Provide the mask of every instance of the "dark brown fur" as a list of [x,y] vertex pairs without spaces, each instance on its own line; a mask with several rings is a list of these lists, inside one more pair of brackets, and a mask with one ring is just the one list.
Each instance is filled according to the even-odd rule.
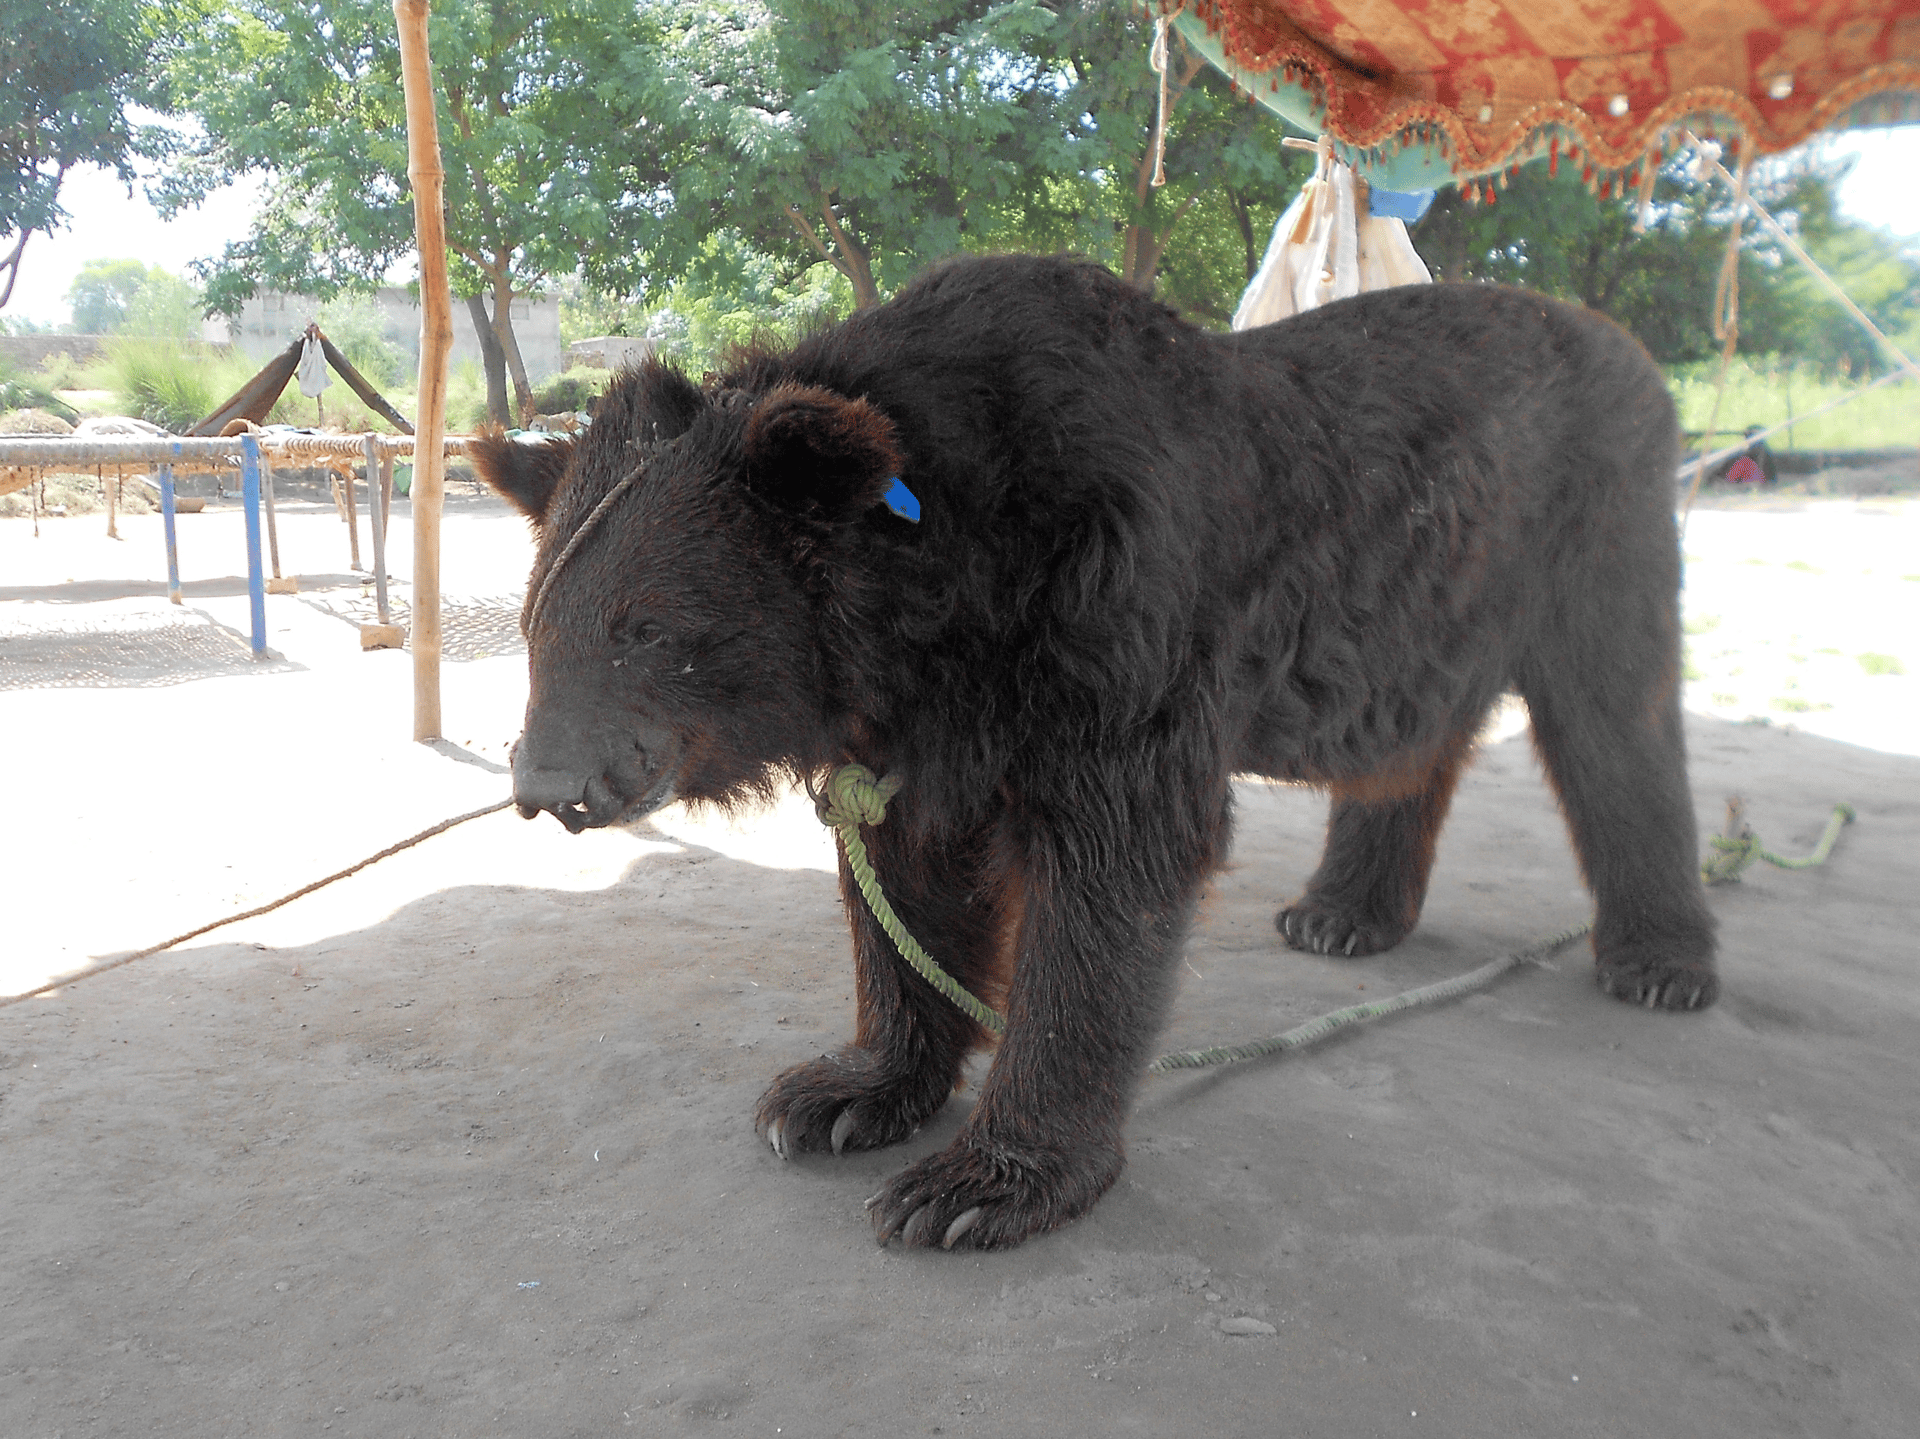
[[[619,383],[584,439],[538,453],[499,439],[479,449],[482,472],[537,523],[540,582],[592,507],[638,464],[642,474],[558,575],[531,642],[532,699],[514,770],[522,812],[552,811],[572,828],[629,819],[673,798],[727,804],[854,759],[906,783],[868,842],[882,882],[905,923],[959,980],[1003,1003],[1009,1027],[960,1137],[890,1181],[872,1208],[878,1232],[914,1244],[1006,1245],[1083,1213],[1121,1171],[1123,1117],[1156,1035],[1199,888],[1228,851],[1234,773],[1316,784],[1333,794],[1325,858],[1277,924],[1294,947],[1355,956],[1391,947],[1417,922],[1445,810],[1479,725],[1504,689],[1523,694],[1594,896],[1599,982],[1630,1003],[1691,1009],[1715,998],[1712,928],[1700,889],[1680,723],[1674,416],[1661,379],[1637,344],[1602,318],[1522,292],[1456,285],[1379,292],[1240,336],[1206,335],[1091,265],[1009,257],[954,263],[794,349],[749,355],[703,390],[657,365]],[[859,993],[853,1042],[777,1078],[757,1120],[779,1153],[893,1144],[942,1106],[980,1032],[905,967],[843,874]],[[914,525],[878,503],[897,472],[925,507]]]

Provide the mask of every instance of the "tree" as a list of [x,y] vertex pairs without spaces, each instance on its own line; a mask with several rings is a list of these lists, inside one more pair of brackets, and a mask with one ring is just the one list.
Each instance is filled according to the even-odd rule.
[[177,339],[200,339],[202,334],[203,299],[199,288],[185,279],[154,265],[149,269],[145,281],[133,295],[128,306],[123,330],[128,334]]
[[1031,235],[1078,248],[1106,261],[1124,278],[1152,293],[1165,272],[1169,297],[1193,314],[1225,324],[1257,268],[1273,223],[1314,162],[1281,147],[1283,128],[1271,113],[1236,96],[1231,84],[1175,34],[1169,36],[1163,186],[1154,187],[1160,80],[1148,62],[1152,27],[1145,9],[1110,5],[1062,8],[1062,21],[1051,37],[1057,71],[1067,84],[1058,105],[1074,183],[1053,186],[1056,223],[1028,223]]
[[[850,0],[715,0],[674,10],[655,55],[633,56],[613,84],[633,122],[624,132],[629,227],[589,261],[589,278],[602,288],[631,292],[664,273],[704,294],[755,284],[753,255],[771,256],[788,291],[810,264],[831,263],[860,307],[873,304],[916,269],[959,250],[1072,248],[1103,259],[1149,290],[1167,264],[1180,271],[1179,301],[1223,321],[1260,250],[1230,237],[1270,222],[1303,166],[1280,150],[1277,121],[1231,99],[1228,88],[1176,40],[1165,189],[1150,186],[1157,80],[1146,60],[1151,23],[1132,7],[1061,0],[949,0],[933,5],[875,6]],[[1176,250],[1175,233],[1190,214],[1233,228],[1226,242]]]
[[1052,111],[1056,97],[1027,42],[1056,22],[1039,0],[939,0],[927,5],[876,5],[860,0],[713,0],[663,9],[657,51],[627,54],[611,85],[633,122],[621,135],[628,203],[617,241],[590,259],[595,280],[617,288],[645,284],[651,272],[685,273],[726,260],[709,242],[722,231],[777,261],[789,278],[824,260],[848,281],[856,306],[870,306],[915,268],[963,248],[992,205],[1005,205],[1041,182],[1047,169],[1042,151],[1060,139]]
[[126,103],[140,94],[149,38],[147,24],[154,7],[137,0],[0,0],[0,191],[0,308],[9,302],[25,247],[33,233],[55,231],[67,218],[58,196],[66,175],[76,165],[89,163],[112,169],[131,183],[131,160],[141,138],[127,120]]
[[[1776,182],[1780,193],[1773,209],[1793,222],[1799,242],[1883,332],[1905,342],[1909,354],[1920,329],[1920,256],[1883,232],[1851,221],[1837,212],[1835,190],[1850,161],[1836,165],[1816,159],[1794,167]],[[1802,266],[1763,233],[1753,237],[1751,248],[1759,264],[1771,273],[1767,327],[1759,337],[1764,349],[1839,366],[1849,372],[1883,368],[1891,362],[1885,352]],[[1749,326],[1742,320],[1743,346]]]
[[126,334],[182,339],[199,338],[203,301],[197,287],[157,266],[150,267],[134,258],[87,259],[67,291],[75,331],[84,334]]
[[[205,271],[210,307],[230,314],[259,287],[332,295],[377,284],[411,250],[413,228],[398,50],[390,6],[383,0],[202,0],[208,14],[169,54],[168,77],[175,104],[197,117],[205,136],[184,151],[163,201],[174,208],[194,201],[244,171],[265,171],[274,177],[267,204],[250,234]],[[621,187],[605,163],[605,141],[617,121],[598,96],[616,50],[645,50],[651,11],[620,0],[455,0],[435,6],[431,29],[454,288],[466,301],[486,353],[492,413],[505,421],[505,382],[510,379],[519,412],[529,411],[533,397],[512,324],[512,302],[578,266],[582,252],[608,230]]]
[[118,332],[125,326],[133,301],[147,282],[148,270],[144,262],[132,258],[110,259],[91,258],[85,261],[67,291],[75,332],[83,334],[110,334]]
[[[1444,191],[1413,233],[1414,242],[1438,279],[1512,282],[1584,304],[1621,322],[1664,364],[1703,360],[1719,352],[1710,312],[1733,210],[1724,185],[1694,179],[1683,162],[1662,169],[1645,231],[1637,229],[1635,197],[1599,200],[1568,166],[1555,178],[1542,163],[1523,168],[1491,204],[1468,204],[1457,189]],[[1845,170],[1815,156],[1755,168],[1753,196],[1800,234],[1809,250],[1883,326],[1898,332],[1920,315],[1920,265],[1886,238],[1837,216],[1832,193]],[[1739,256],[1741,349],[1750,353],[1777,353],[1831,364],[1876,362],[1873,342],[1751,221]]]

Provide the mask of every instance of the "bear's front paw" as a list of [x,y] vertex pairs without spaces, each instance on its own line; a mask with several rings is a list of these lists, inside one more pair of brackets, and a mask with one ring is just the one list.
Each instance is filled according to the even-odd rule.
[[1289,946],[1297,950],[1325,955],[1355,957],[1382,952],[1398,944],[1405,935],[1406,928],[1372,921],[1304,897],[1298,903],[1280,911],[1275,918],[1276,927]]
[[1115,1181],[1125,1161],[1118,1146],[1081,1145],[1070,1150],[997,1142],[983,1135],[963,1135],[945,1150],[909,1166],[866,1202],[881,1245],[897,1236],[908,1247],[1010,1248],[1032,1234],[1054,1229],[1086,1212]]
[[882,1147],[906,1139],[944,1102],[950,1087],[923,1077],[905,1079],[884,1070],[870,1051],[852,1046],[785,1071],[764,1093],[756,1110],[756,1129],[781,1158],[796,1152],[862,1150]]
[[1612,948],[1596,956],[1596,981],[1603,991],[1624,1002],[1652,1009],[1684,1010],[1705,1009],[1717,1000],[1719,986],[1711,957],[1688,958],[1658,946]]

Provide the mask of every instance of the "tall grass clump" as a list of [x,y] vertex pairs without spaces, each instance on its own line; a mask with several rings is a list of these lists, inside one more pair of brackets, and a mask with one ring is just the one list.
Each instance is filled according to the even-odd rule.
[[29,409],[44,410],[70,422],[77,418],[77,412],[60,399],[43,380],[24,374],[4,360],[0,360],[0,413]]
[[[136,416],[178,434],[192,427],[248,382],[259,368],[254,361],[233,351],[222,352],[165,339],[123,337],[107,346],[104,377],[123,413]],[[268,422],[302,424],[312,423],[311,405],[290,382],[268,417]]]
[[[1738,357],[1729,368],[1717,423],[1724,444],[1750,427],[1769,428],[1865,388],[1870,378],[1845,376],[1830,368],[1784,361],[1775,356]],[[1886,385],[1811,421],[1797,422],[1768,441],[1774,449],[1880,449],[1920,444],[1920,405],[1916,405],[1914,381]],[[1712,414],[1719,361],[1669,367],[1668,378],[1684,430],[1703,431]]]

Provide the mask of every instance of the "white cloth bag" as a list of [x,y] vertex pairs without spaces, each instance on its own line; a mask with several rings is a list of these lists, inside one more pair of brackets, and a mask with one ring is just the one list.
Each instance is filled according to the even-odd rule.
[[1412,246],[1403,220],[1358,214],[1357,180],[1351,168],[1324,155],[1319,170],[1280,217],[1261,265],[1233,317],[1230,327],[1236,331],[1273,322],[1359,292],[1400,285],[1431,283],[1431,274]]
[[310,334],[303,345],[296,372],[300,393],[309,398],[318,398],[333,382],[321,343]]

